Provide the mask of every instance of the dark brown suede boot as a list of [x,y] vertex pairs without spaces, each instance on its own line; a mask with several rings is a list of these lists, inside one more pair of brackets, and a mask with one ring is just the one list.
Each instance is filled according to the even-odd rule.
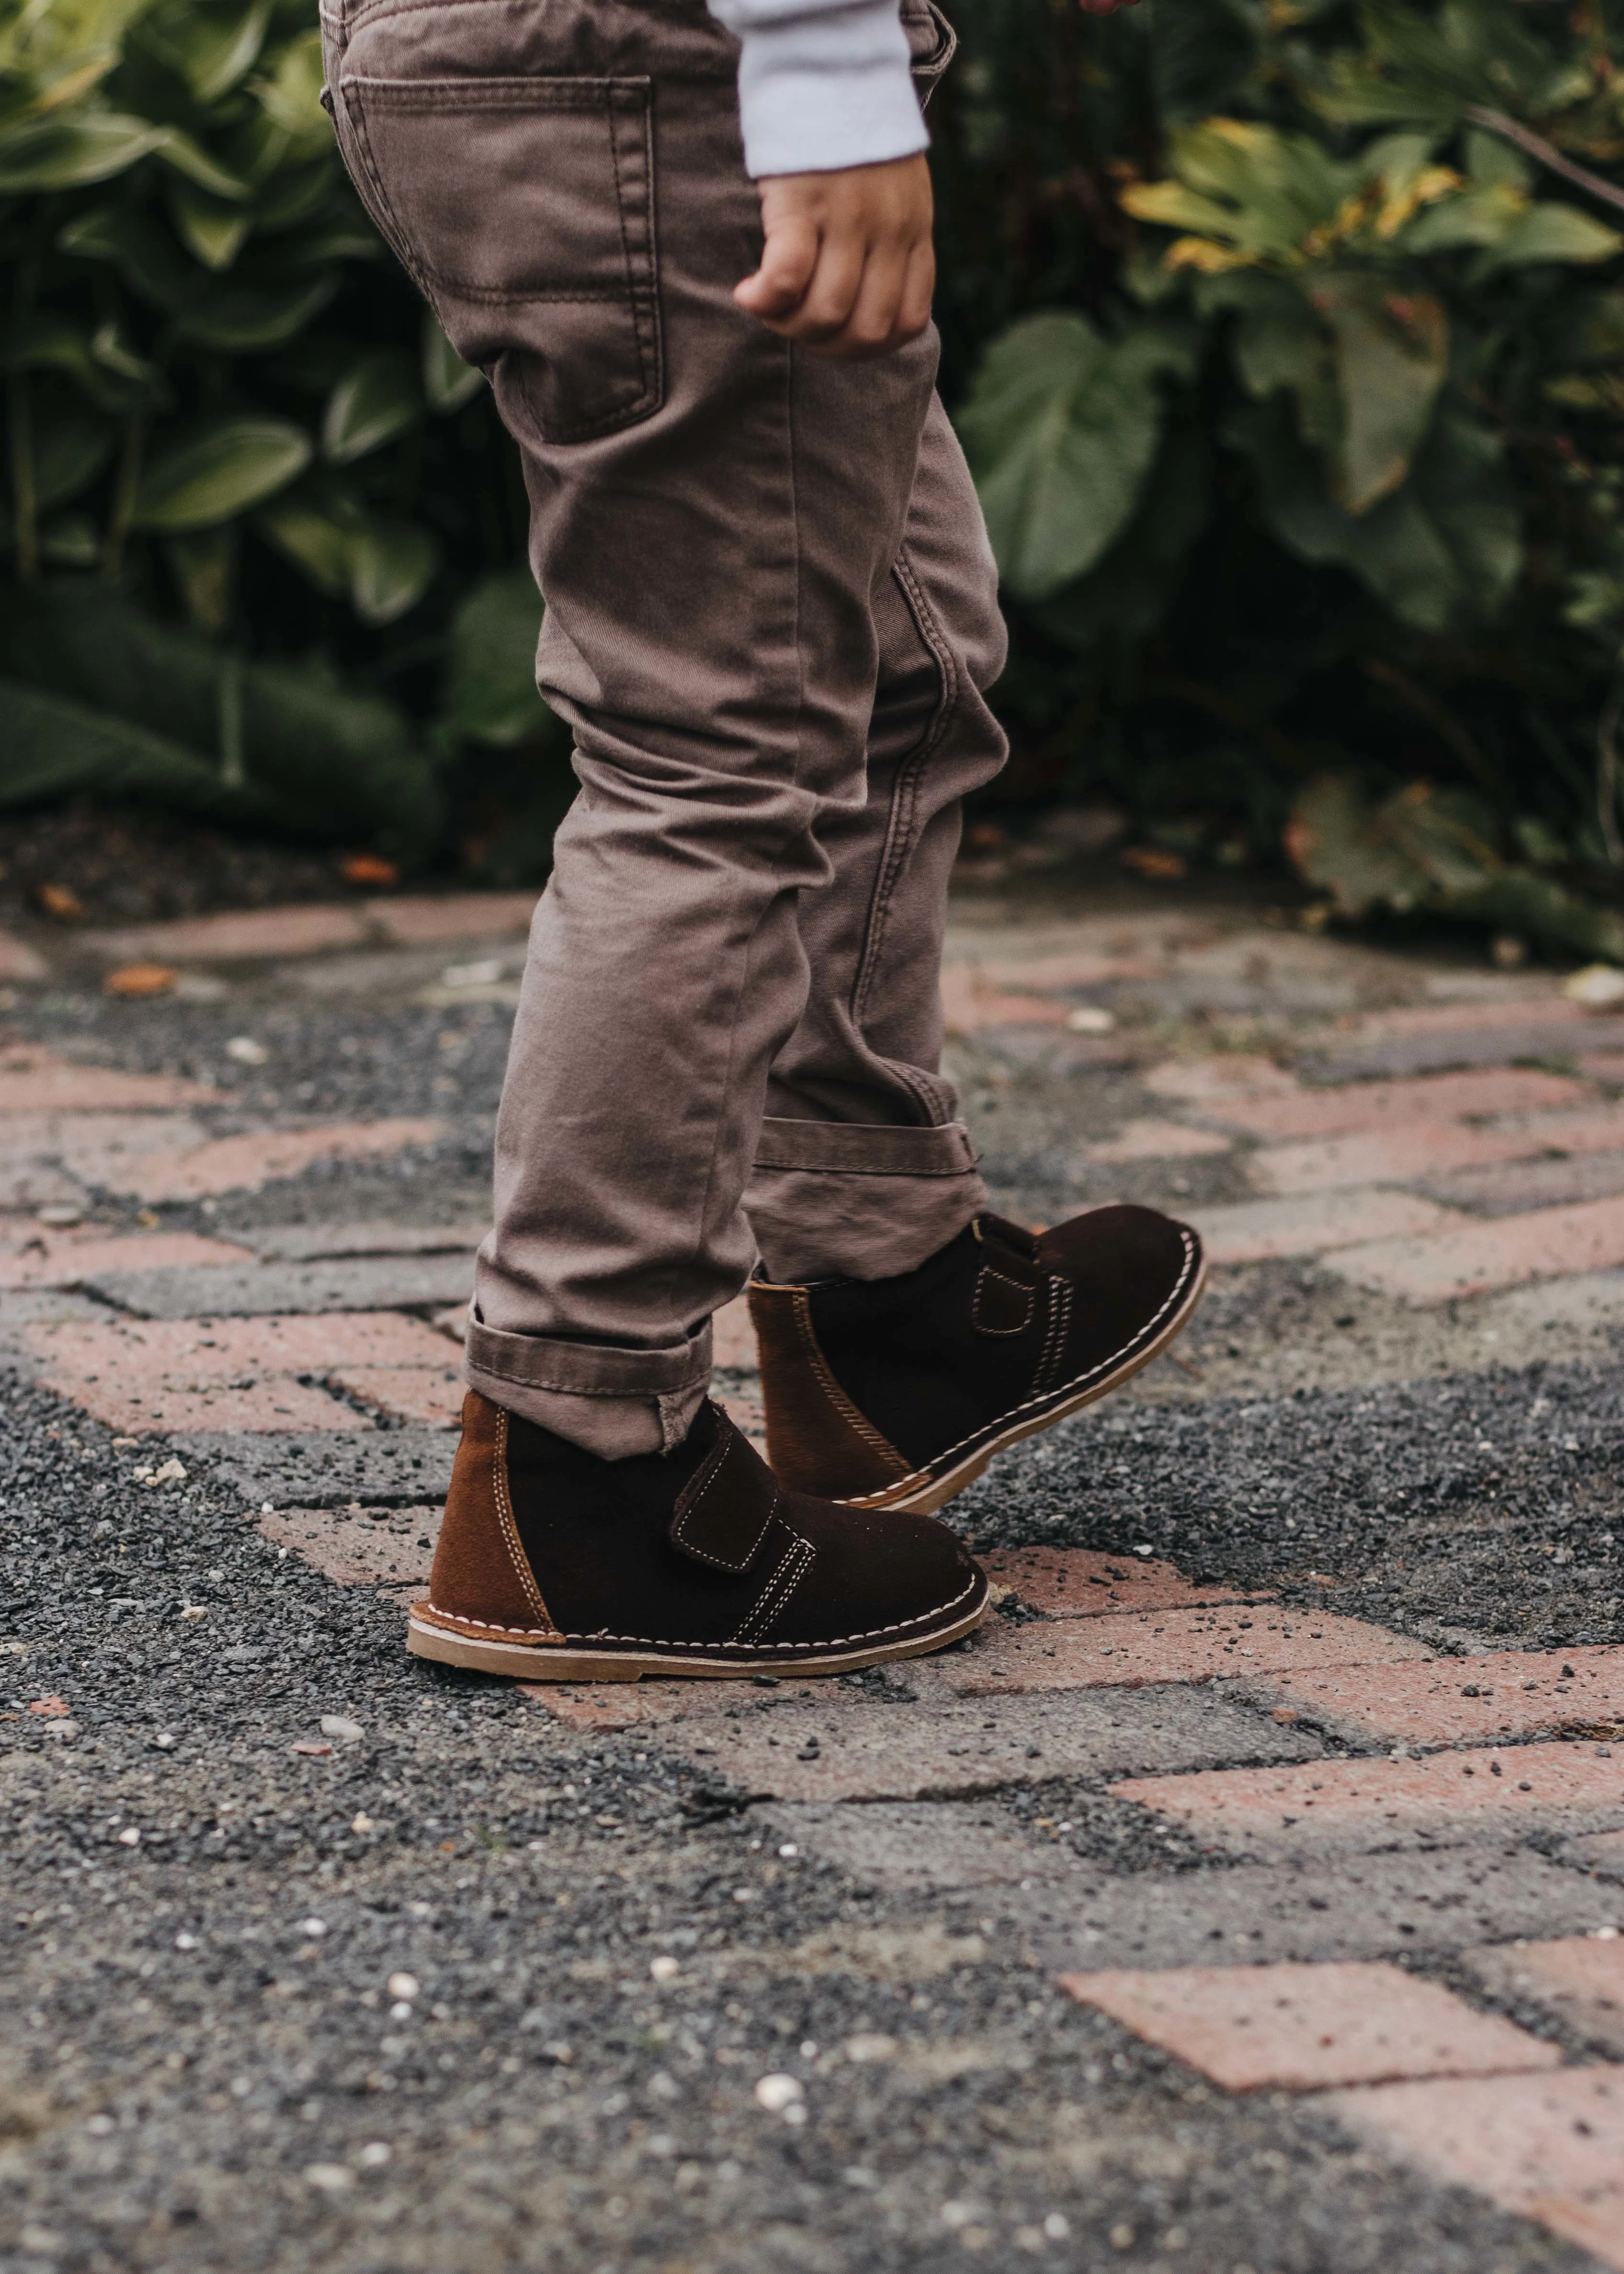
[[668,1455],[603,1460],[470,1391],[427,1600],[411,1607],[408,1645],[417,1654],[464,1668],[535,1680],[632,1680],[643,1676],[835,1673],[933,1650],[970,1631],[988,1608],[988,1581],[952,1532],[928,1517],[876,1517],[784,1489],[718,1406],[703,1406],[684,1444]]
[[997,1450],[1051,1425],[1125,1381],[1175,1338],[1192,1312],[1204,1284],[1204,1257],[1195,1231],[1147,1208],[1117,1204],[1092,1210],[1039,1236],[986,1214],[914,1272],[878,1282],[834,1281],[800,1286],[753,1282],[748,1299],[759,1347],[770,1462],[784,1486],[855,1508],[932,1511],[974,1480]]

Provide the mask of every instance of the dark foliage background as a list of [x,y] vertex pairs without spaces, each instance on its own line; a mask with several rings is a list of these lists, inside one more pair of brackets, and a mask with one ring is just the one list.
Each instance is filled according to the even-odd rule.
[[[1000,697],[1016,757],[994,800],[1007,820],[1060,798],[1108,800],[1166,861],[1240,867],[1288,858],[1336,910],[1444,910],[1582,953],[1624,954],[1617,749],[1623,600],[1624,77],[1618,0],[1431,0],[1359,9],[1342,0],[1158,0],[1101,20],[1065,0],[956,0],[962,49],[931,110],[941,211],[943,387],[972,454],[1004,572],[1015,651]],[[314,0],[0,0],[0,216],[9,585],[0,636],[0,806],[85,791],[154,800],[497,879],[536,873],[569,785],[561,736],[527,683],[537,610],[522,569],[523,497],[482,382],[458,364],[352,199],[320,109]]]

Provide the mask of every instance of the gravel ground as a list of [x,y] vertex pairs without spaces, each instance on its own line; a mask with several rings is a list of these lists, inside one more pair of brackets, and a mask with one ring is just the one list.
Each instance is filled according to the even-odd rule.
[[[511,1691],[408,1660],[395,1606],[340,1593],[268,1545],[201,1481],[160,1495],[135,1486],[104,1433],[11,1375],[3,1381],[6,1630],[28,1639],[7,1688],[71,1698],[76,1736],[11,1710],[4,1723],[6,1905],[0,1924],[0,2215],[18,2236],[5,2267],[339,2269],[913,2269],[960,2264],[966,2249],[997,2265],[1509,2274],[1586,2265],[1584,2255],[1372,2163],[1298,2104],[1231,2101],[1059,1992],[971,1898],[879,1897],[819,1865],[778,1858],[759,1827],[625,1734],[566,1732]],[[1028,1467],[1006,1496],[982,1487],[974,1524],[1056,1537]],[[1113,1871],[1173,1860],[1125,1837],[1111,1803],[1084,1850]],[[761,2107],[753,2087],[769,2074],[798,2080],[800,2125]],[[363,1735],[312,1758],[323,1714],[350,1717]],[[1234,1570],[1260,1572],[1267,1551],[1243,1544]],[[1056,1460],[1086,1460],[1087,1437],[1075,1430]]]
[[[648,1734],[571,1731],[510,1690],[407,1658],[395,1601],[335,1586],[263,1539],[207,1472],[149,1491],[102,1429],[0,1367],[0,2268],[23,2274],[237,2269],[476,2274],[508,2265],[576,2274],[850,2274],[981,2264],[1075,2274],[1534,2274],[1594,2263],[1530,2226],[1357,2152],[1303,2100],[1230,2098],[1064,1994],[988,1894],[887,1894],[780,1847],[763,1812],[664,1756]],[[1288,1345],[1299,1374],[1398,1329],[1320,1274],[1276,1266],[1226,1277],[1177,1370],[1009,1457],[951,1512],[977,1544],[1148,1545],[1203,1579],[1262,1584],[1459,1647],[1611,1641],[1624,1632],[1619,1512],[1624,1467],[1624,1382],[1610,1354],[1260,1396],[1229,1393],[1223,1367]],[[455,1134],[389,1164],[332,1166],[260,1194],[160,1215],[207,1229],[327,1218],[457,1221],[478,1210],[508,1026],[500,1005],[300,1000],[246,986],[214,1005],[36,999],[25,1030],[96,1059],[230,1081],[231,1104],[213,1117],[444,1112]],[[1075,1141],[1148,1107],[1128,1071],[1076,1083],[1026,1078],[981,1091],[1001,1201],[1053,1211],[1095,1195]],[[1073,1853],[1113,1878],[1222,1869],[1081,1779],[1005,1796],[1016,1820],[1065,1814]],[[246,1032],[272,1053],[251,1070],[223,1055]],[[71,1711],[52,1723],[24,1709],[55,1693]],[[770,2109],[756,2084],[790,2077]]]

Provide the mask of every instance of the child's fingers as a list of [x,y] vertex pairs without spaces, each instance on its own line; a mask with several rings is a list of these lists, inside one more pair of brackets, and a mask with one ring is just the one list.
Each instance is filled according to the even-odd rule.
[[773,323],[772,328],[785,336],[813,345],[833,338],[843,331],[858,295],[863,275],[865,248],[861,238],[844,232],[838,237],[826,233],[820,242],[815,270],[794,312]]
[[748,312],[770,322],[789,317],[801,305],[819,267],[820,237],[817,229],[806,218],[790,214],[773,222],[769,227],[758,270],[734,288],[734,301]]

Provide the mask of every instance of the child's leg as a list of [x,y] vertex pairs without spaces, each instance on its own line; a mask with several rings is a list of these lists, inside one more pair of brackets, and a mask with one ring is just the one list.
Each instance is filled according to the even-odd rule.
[[809,978],[796,911],[832,874],[819,833],[864,801],[866,742],[879,666],[875,605],[898,555],[935,376],[931,337],[873,364],[822,361],[771,335],[731,301],[760,249],[758,199],[741,164],[733,43],[701,10],[665,0],[552,0],[545,9],[353,7],[330,61],[336,116],[353,170],[462,355],[485,365],[522,451],[534,508],[532,558],[549,608],[538,661],[543,692],[575,727],[581,794],[558,836],[554,874],[537,915],[497,1136],[495,1229],[481,1254],[468,1378],[496,1403],[598,1454],[626,1457],[679,1442],[703,1393],[712,1311],[742,1285],[756,1252],[741,1196],[757,1148],[770,1066],[801,1020]]
[[943,1030],[939,975],[951,867],[959,841],[962,798],[997,773],[1007,747],[982,694],[1002,666],[1006,641],[996,602],[997,579],[970,474],[939,400],[928,414],[898,561],[875,596],[881,668],[870,732],[867,802],[837,808],[819,825],[820,842],[836,871],[831,889],[801,900],[799,925],[814,979],[804,1018],[773,1064],[763,1134],[746,1201],[766,1271],[772,1280],[884,1277],[913,1269],[960,1231],[986,1203],[972,1145],[939,1065]]

